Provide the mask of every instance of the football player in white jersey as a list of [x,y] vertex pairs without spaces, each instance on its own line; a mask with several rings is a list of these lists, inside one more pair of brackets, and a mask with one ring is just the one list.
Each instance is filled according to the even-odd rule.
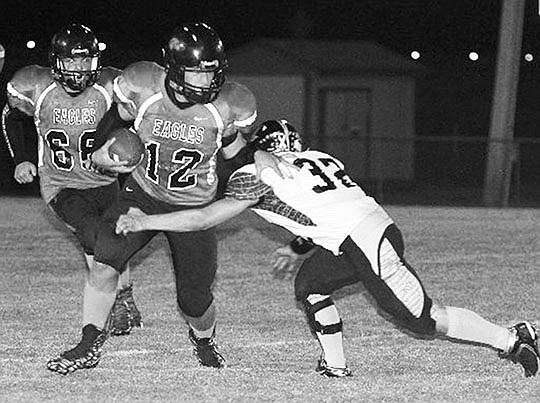
[[457,340],[490,346],[499,351],[500,355],[522,365],[526,376],[534,376],[538,370],[539,358],[536,329],[528,322],[521,322],[509,329],[489,322],[470,310],[434,304],[426,292],[417,274],[404,258],[404,243],[399,229],[383,208],[347,175],[341,162],[326,153],[302,149],[301,139],[296,131],[287,121],[266,121],[256,133],[253,142],[260,148],[277,153],[284,159],[300,168],[291,179],[281,178],[270,170],[264,171],[259,182],[256,177],[253,165],[247,165],[233,173],[228,182],[224,198],[201,209],[158,215],[147,215],[135,208],[118,219],[117,230],[119,234],[145,230],[192,231],[215,226],[249,208],[271,223],[277,224],[308,241],[292,243],[291,247],[298,253],[308,252],[310,244],[319,246],[302,264],[295,278],[295,297],[303,303],[311,330],[318,338],[322,351],[317,368],[318,373],[330,377],[344,377],[352,374],[346,363],[342,342],[342,322],[331,296],[334,291],[346,285],[361,281],[379,306],[403,327],[416,334],[424,336],[444,336]]
[[[120,70],[110,67],[102,67],[98,39],[88,27],[80,24],[71,24],[59,30],[51,40],[50,67],[31,65],[17,71],[7,85],[8,102],[2,114],[8,148],[15,162],[14,179],[20,184],[31,183],[39,173],[41,194],[45,202],[54,213],[75,235],[84,252],[88,266],[92,265],[98,224],[103,213],[116,199],[119,190],[117,176],[88,169],[85,164],[94,140],[94,135],[99,121],[112,106],[113,79],[120,74]],[[130,333],[132,326],[141,325],[140,314],[134,303],[128,269],[125,275],[118,281],[115,308],[112,312],[113,317],[111,333],[117,335]],[[33,118],[38,137],[38,161],[36,166],[24,143],[26,124],[29,118]]]

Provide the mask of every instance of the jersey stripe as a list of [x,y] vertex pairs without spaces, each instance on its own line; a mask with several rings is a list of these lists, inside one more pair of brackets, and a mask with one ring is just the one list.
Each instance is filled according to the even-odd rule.
[[208,183],[212,184],[217,179],[215,174],[217,161],[217,154],[221,148],[222,144],[222,134],[224,130],[224,123],[220,113],[214,105],[210,103],[203,105],[207,108],[214,118],[217,127],[216,142],[216,148],[209,161],[209,170],[207,175],[207,179]]
[[49,92],[53,90],[57,85],[53,82],[42,92],[37,101],[36,106],[34,112],[34,118],[37,134],[38,132],[38,167],[43,166],[43,159],[44,149],[43,138],[40,134],[40,120],[39,116],[44,99]]
[[7,146],[9,152],[12,159],[14,159],[15,155],[7,134],[6,120],[10,109],[8,103],[7,105],[7,102],[2,111],[2,116],[1,121],[3,136]]
[[35,106],[34,101],[30,98],[24,95],[15,89],[11,83],[9,82],[7,85],[7,91],[10,95],[30,104],[33,108]]
[[257,117],[257,111],[254,111],[254,112],[252,115],[245,119],[241,120],[235,120],[234,123],[237,127],[247,127],[254,123]]
[[163,97],[162,93],[158,92],[147,99],[145,100],[139,109],[137,116],[134,122],[134,127],[137,131],[143,119],[144,115],[144,114],[151,105],[156,102],[162,99]]
[[137,108],[135,102],[131,100],[123,94],[118,84],[118,80],[120,76],[117,76],[113,81],[113,90],[117,97],[119,98],[122,103],[125,103],[129,104],[135,111]]
[[112,104],[112,99],[110,95],[106,89],[102,86],[96,83],[92,86],[101,93],[105,99],[107,106],[107,110],[109,110]]

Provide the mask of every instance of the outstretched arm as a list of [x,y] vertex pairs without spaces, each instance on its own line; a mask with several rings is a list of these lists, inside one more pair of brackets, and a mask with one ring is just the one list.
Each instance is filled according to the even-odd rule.
[[184,210],[166,214],[147,215],[138,209],[132,208],[125,214],[120,216],[117,222],[116,229],[117,234],[121,233],[125,235],[129,232],[135,232],[147,230],[155,230],[179,232],[187,232],[203,230],[213,227],[226,221],[236,216],[256,203],[254,200],[239,200],[231,198],[223,198],[203,208]]

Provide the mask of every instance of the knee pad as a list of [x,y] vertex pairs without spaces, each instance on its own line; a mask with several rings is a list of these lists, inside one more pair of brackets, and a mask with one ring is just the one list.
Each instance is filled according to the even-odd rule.
[[316,313],[328,307],[335,306],[331,298],[328,297],[312,304],[306,299],[303,300],[304,307],[310,329],[315,333],[324,334],[334,334],[342,331],[343,327],[343,323],[341,319],[336,323],[324,325],[317,321],[315,317]]

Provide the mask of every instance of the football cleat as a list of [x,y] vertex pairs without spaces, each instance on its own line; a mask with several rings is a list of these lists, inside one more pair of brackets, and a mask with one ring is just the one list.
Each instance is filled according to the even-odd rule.
[[204,366],[217,368],[221,368],[225,366],[225,361],[221,354],[219,353],[218,348],[214,341],[214,335],[209,338],[197,338],[191,328],[189,331],[189,338],[194,347],[194,353],[198,360],[200,364]]
[[528,322],[521,322],[511,327],[510,330],[515,336],[515,341],[513,346],[508,353],[500,353],[500,357],[508,359],[515,363],[521,364],[525,371],[525,376],[528,377],[535,376],[539,368],[540,362],[540,356],[538,348],[538,335],[533,325]]
[[343,368],[337,367],[333,367],[329,366],[323,358],[320,358],[317,365],[316,371],[321,375],[332,378],[333,377],[339,377],[337,378],[352,376],[351,370],[346,366]]
[[102,352],[102,347],[106,339],[106,332],[101,331],[91,324],[84,326],[82,331],[83,335],[81,341],[73,349],[63,352],[59,356],[48,361],[47,368],[51,371],[64,375],[80,369],[88,369],[96,367],[100,360]]
[[108,322],[108,332],[113,336],[129,335],[134,327],[143,327],[143,324],[140,312],[135,304],[133,296],[133,288],[131,284],[118,291],[114,304],[111,310]]

